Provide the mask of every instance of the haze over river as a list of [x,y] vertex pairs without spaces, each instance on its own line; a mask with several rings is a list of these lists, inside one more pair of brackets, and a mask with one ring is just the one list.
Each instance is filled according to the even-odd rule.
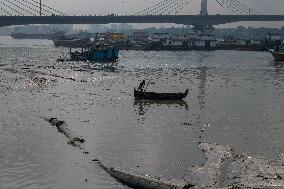
[[[0,188],[57,188],[82,189],[97,188],[101,189],[126,188],[108,175],[98,166],[90,161],[95,158],[130,172],[183,180],[187,180],[188,167],[206,162],[204,156],[198,148],[198,142],[216,143],[229,146],[239,153],[246,152],[252,155],[271,159],[278,158],[284,151],[284,115],[284,63],[274,63],[272,56],[267,52],[212,51],[164,52],[120,51],[120,61],[115,66],[106,66],[102,64],[88,64],[81,62],[56,62],[56,58],[68,56],[69,48],[54,48],[52,41],[40,40],[15,40],[1,36],[0,41],[0,182]],[[182,101],[138,101],[133,98],[133,89],[144,79],[151,82],[147,87],[147,91],[168,92],[182,92],[189,88],[189,95]],[[66,122],[71,129],[86,140],[85,148],[90,154],[83,154],[81,150],[68,145],[65,136],[43,119],[45,117],[55,117]]]

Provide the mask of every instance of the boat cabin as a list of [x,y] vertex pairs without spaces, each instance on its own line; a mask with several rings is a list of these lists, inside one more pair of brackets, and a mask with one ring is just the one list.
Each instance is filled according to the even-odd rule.
[[85,61],[104,62],[113,62],[117,61],[118,57],[119,49],[116,48],[112,46],[105,44],[89,44],[82,46],[81,51],[82,52],[76,51],[73,52],[71,48],[70,49],[70,56],[71,60],[79,61],[77,60]]

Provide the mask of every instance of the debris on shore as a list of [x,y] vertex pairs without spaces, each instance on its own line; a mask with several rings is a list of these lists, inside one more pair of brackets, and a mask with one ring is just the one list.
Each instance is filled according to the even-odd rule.
[[[99,159],[93,159],[92,161],[96,163],[111,176],[120,182],[135,189],[178,189],[201,188],[218,188],[231,189],[240,188],[251,189],[256,188],[260,189],[275,188],[284,188],[284,172],[283,159],[275,160],[266,160],[259,157],[254,157],[244,154],[239,154],[229,147],[217,144],[200,143],[199,147],[206,157],[206,162],[201,165],[197,165],[190,168],[188,178],[189,182],[174,180],[166,180],[159,177],[154,177],[147,175],[140,175],[132,173],[109,166]],[[70,130],[65,122],[55,118],[45,118],[50,124],[57,127],[58,131],[64,134],[69,139],[69,143],[81,149],[81,144],[86,141],[82,138],[77,136]],[[85,152],[84,153],[89,154],[89,152]]]
[[261,189],[274,188],[284,188],[284,171],[283,160],[266,160],[260,157],[253,157],[246,154],[239,154],[235,152],[230,147],[216,144],[201,143],[199,147],[204,154],[207,160],[205,164],[196,166],[190,169],[189,177],[194,183],[198,183],[198,187],[214,188],[225,187],[233,186],[239,188],[257,188]]
[[194,186],[193,184],[180,181],[170,180],[164,180],[160,178],[152,177],[148,175],[138,175],[126,172],[126,171],[121,170],[111,167],[109,167],[102,162],[98,160],[96,161],[98,165],[114,178],[120,182],[130,187],[140,189],[140,188],[147,189],[188,189]]

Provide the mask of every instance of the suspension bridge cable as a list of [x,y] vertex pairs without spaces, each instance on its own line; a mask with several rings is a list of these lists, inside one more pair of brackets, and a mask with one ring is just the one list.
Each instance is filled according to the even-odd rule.
[[166,9],[164,8],[169,6],[175,1],[177,0],[167,0],[165,1],[164,2],[164,3],[152,9],[147,11],[147,12],[144,13],[144,15],[151,14],[149,15],[161,14],[162,10]]
[[247,5],[243,3],[238,0],[216,0],[220,6],[222,6],[224,8],[223,4],[224,5],[225,4],[227,8],[233,12],[234,13],[244,15],[242,14],[249,15],[255,15],[260,14],[259,12],[251,8]]
[[[153,6],[151,6],[134,14],[135,15],[139,15],[139,14],[149,10],[149,9],[153,9],[151,8],[158,6],[163,3],[165,2],[163,1],[162,1],[158,3]],[[166,1],[167,1],[168,0],[166,0]]]
[[0,9],[10,16],[12,16],[12,14],[6,10],[1,7],[0,8]]
[[235,0],[234,1],[230,0],[229,0],[230,2],[230,4],[234,4],[234,6],[236,9],[237,11],[238,9],[238,13],[239,12],[243,15],[247,15],[248,14],[247,9],[248,8],[239,3]]
[[[57,10],[44,4],[42,4],[42,6],[48,8],[48,9],[58,13],[62,15],[66,16],[67,14]],[[34,0],[30,0],[33,2],[38,4],[40,3]]]
[[169,7],[166,11],[163,12],[166,12],[165,15],[168,15],[172,12],[176,11],[177,8],[181,6],[179,5],[184,2],[182,1],[183,2],[177,1],[176,1],[174,5],[171,6],[173,7]]
[[217,3],[223,8],[227,8],[225,7],[224,7],[222,3],[220,2],[218,1],[220,0],[216,0]]
[[168,9],[165,11],[169,11],[165,14],[167,15],[172,14],[176,15],[178,13],[183,9],[189,4],[191,0],[182,0],[181,2],[179,1],[172,7],[174,8],[170,10]]
[[1,1],[2,4],[12,10],[20,15],[24,16],[24,15],[15,9],[13,8]]
[[[161,15],[166,11],[164,10],[168,10],[166,9],[170,7],[175,3],[176,3],[177,0],[171,0],[167,2],[161,6],[160,6],[153,10],[155,12],[150,13],[153,15],[157,15],[155,14]],[[146,13],[147,14],[150,12]]]
[[170,8],[171,8],[175,6],[177,5],[175,4],[177,4],[179,0],[170,0],[172,1],[168,1],[163,7],[159,7],[161,8],[157,10],[153,13],[151,14],[157,14],[161,15],[166,14],[164,13],[170,10]]
[[[26,3],[27,3],[39,9],[40,7],[40,6],[32,3],[26,0],[21,0],[24,1]],[[45,9],[46,8],[42,8],[42,10],[48,13],[52,14],[54,13],[50,11]],[[46,14],[42,13],[42,14],[46,16]],[[40,11],[36,11],[39,13],[40,13]],[[37,3],[37,2],[36,1],[36,3]]]
[[158,3],[143,10],[138,12],[139,13],[134,14],[137,15],[143,13],[144,16],[146,12],[147,15],[147,13],[152,11],[158,8],[159,7],[160,7],[166,4],[171,1],[173,0],[165,0],[163,1],[162,1]]
[[169,15],[169,14],[177,9],[176,7],[179,7],[181,5],[179,4],[183,2],[179,1],[176,1],[173,5],[166,10],[164,11],[165,15]]
[[222,8],[226,8],[218,1],[220,0],[216,0],[216,1]]
[[27,10],[26,10],[23,8],[12,2],[8,0],[4,0],[7,2],[13,5],[19,9],[20,9],[34,16],[35,16],[35,14]]
[[232,12],[232,13],[237,14],[240,12],[237,12],[233,9],[232,8],[231,4],[227,2],[229,1],[227,0],[215,0],[224,8],[226,8],[223,6],[227,6],[225,7]]
[[247,5],[243,3],[238,0],[235,1],[240,4],[244,7],[245,7],[250,11],[248,12],[252,11],[252,13],[257,14],[259,14],[260,16],[261,13],[257,11],[256,10],[251,8]]
[[[41,12],[40,11],[36,9],[32,8],[34,7],[28,6],[28,5],[21,2],[17,0],[13,0],[16,2],[22,5],[23,6],[24,6],[36,12],[37,13]],[[46,14],[42,14],[45,16],[46,16]],[[23,0],[22,0],[22,1],[26,2]]]
[[235,0],[234,1],[230,0],[226,0],[226,1],[231,9],[232,10],[233,10],[241,15],[246,14],[246,12],[244,8],[240,7],[236,4],[235,5]]
[[168,15],[173,13],[176,14],[184,8],[189,4],[190,0],[184,0],[179,4],[178,5],[175,9],[170,11],[170,12],[167,13]]
[[189,5],[190,1],[188,1],[185,5],[175,12],[175,14],[179,13],[179,12]]

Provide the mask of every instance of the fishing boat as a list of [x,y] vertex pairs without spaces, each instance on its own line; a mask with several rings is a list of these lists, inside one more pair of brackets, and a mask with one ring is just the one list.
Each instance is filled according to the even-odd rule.
[[81,52],[77,51],[72,52],[72,50],[70,47],[70,52],[69,52],[71,60],[76,61],[84,61],[101,62],[116,62],[118,59],[119,49],[116,48],[112,46],[104,44],[105,45],[101,45],[87,44],[81,48]]
[[148,92],[136,90],[134,87],[134,95],[135,99],[140,99],[157,100],[178,100],[182,99],[186,97],[188,93],[188,89],[183,93],[164,93]]
[[276,62],[277,61],[284,61],[284,44],[280,45],[279,45],[275,47],[273,51],[270,51]]

